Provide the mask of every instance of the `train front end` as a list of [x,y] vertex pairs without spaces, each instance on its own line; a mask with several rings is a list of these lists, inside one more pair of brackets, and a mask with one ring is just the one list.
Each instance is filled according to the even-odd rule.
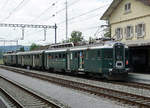
[[114,68],[110,68],[109,71],[109,75],[108,79],[111,80],[111,79],[114,80],[126,80],[128,76],[128,73],[130,69],[129,70],[128,56],[128,52],[127,48],[124,44],[120,43],[115,43],[113,47],[113,65],[112,67]]

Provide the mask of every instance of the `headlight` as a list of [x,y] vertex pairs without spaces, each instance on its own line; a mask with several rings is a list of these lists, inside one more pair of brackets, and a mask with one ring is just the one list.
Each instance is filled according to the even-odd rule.
[[109,69],[109,72],[112,72],[113,69]]

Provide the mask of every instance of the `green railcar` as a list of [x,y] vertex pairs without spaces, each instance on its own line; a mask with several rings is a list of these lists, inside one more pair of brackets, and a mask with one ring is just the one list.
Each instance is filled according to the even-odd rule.
[[3,60],[4,64],[9,65],[17,66],[15,65],[17,65],[17,60],[18,62],[17,58],[17,54],[15,53],[12,53],[8,54],[4,54],[3,56]]
[[66,54],[67,52],[66,51],[68,50],[64,49],[62,50],[53,50],[45,51],[44,56],[44,65],[45,69],[52,71],[55,71],[53,70],[58,71],[66,71],[67,70],[66,61]]
[[[100,46],[94,46],[78,48],[74,48],[70,49],[70,57],[68,56],[66,61],[71,61],[66,64],[69,65],[71,71],[75,71],[78,72],[80,71],[86,73],[101,75],[101,76],[106,78],[109,79],[114,79],[119,80],[123,78],[123,79],[127,77],[128,75],[129,68],[128,59],[127,46],[124,45],[120,43],[108,43],[108,44]],[[71,64],[68,64],[69,63]]]
[[25,67],[29,67],[34,68],[43,69],[44,65],[43,67],[44,62],[43,57],[44,59],[44,51],[43,50],[41,51],[35,51],[21,52],[17,53],[18,61],[18,65]]
[[44,69],[52,71],[67,71],[75,73],[82,72],[84,73],[97,75],[111,80],[123,80],[127,78],[129,70],[129,66],[128,59],[129,61],[128,52],[128,47],[125,45],[121,43],[115,42],[110,42],[105,44],[97,45],[84,46],[76,47],[64,48],[47,50],[22,52],[15,54],[8,54],[4,55],[4,63],[9,65],[13,64],[12,65],[16,64],[25,67],[31,67],[37,69]]

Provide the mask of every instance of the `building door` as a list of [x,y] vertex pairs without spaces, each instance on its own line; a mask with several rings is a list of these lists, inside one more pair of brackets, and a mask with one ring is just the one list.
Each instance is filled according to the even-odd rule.
[[25,57],[21,56],[22,60],[22,64],[21,62],[22,66],[24,66],[24,58]]

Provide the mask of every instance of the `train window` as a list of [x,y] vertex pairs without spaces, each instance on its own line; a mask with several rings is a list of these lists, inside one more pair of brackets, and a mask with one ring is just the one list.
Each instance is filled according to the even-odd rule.
[[37,59],[39,59],[39,55],[37,55]]
[[97,51],[97,57],[101,57],[101,52],[99,51]]
[[75,53],[75,58],[79,57],[78,56],[78,53],[76,51]]
[[70,57],[71,61],[73,58],[73,54],[71,52]]
[[113,51],[111,50],[104,50],[103,57],[106,58],[113,58]]
[[62,56],[63,55],[59,54],[59,58],[62,58]]
[[54,57],[55,56],[51,55],[52,59],[54,59]]
[[63,58],[67,57],[66,56],[66,54],[63,54]]
[[58,57],[57,53],[55,56],[56,60]]

